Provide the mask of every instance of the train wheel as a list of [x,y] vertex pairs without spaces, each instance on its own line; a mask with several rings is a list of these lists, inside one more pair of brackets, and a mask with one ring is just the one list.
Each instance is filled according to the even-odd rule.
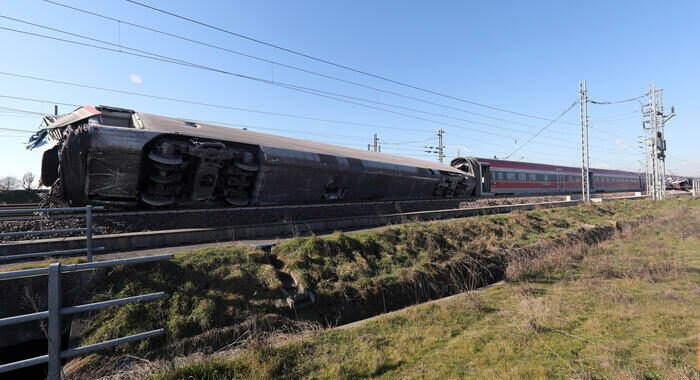
[[140,195],[141,201],[147,204],[155,207],[172,205],[175,201],[176,197],[176,193],[179,188],[183,178],[183,160],[181,154],[175,149],[175,145],[167,141],[163,141],[158,144],[154,145],[147,156],[150,161],[150,172],[145,190]]

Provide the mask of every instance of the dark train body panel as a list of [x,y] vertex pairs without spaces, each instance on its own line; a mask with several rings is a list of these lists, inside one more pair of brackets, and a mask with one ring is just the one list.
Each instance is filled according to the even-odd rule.
[[29,147],[45,146],[42,181],[46,185],[54,185],[61,190],[53,194],[74,205],[92,203],[117,205],[186,206],[204,202],[218,202],[236,206],[335,201],[424,199],[438,197],[473,196],[476,185],[476,178],[448,165],[337,146],[137,112],[110,107],[84,107],[51,121],[48,126],[33,137]]

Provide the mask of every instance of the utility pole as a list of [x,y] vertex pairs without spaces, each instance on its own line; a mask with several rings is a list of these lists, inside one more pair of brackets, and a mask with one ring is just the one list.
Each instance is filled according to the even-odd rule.
[[443,138],[444,130],[440,129],[439,129],[437,134],[438,138],[438,146],[432,147],[434,146],[424,146],[424,148],[428,149],[423,152],[437,154],[438,156],[438,161],[442,163],[443,163],[443,158],[445,157],[444,150],[445,147],[443,142]]
[[445,157],[444,153],[443,136],[444,130],[439,128],[438,135],[439,144],[438,149],[438,159],[440,163],[443,163],[443,158]]
[[649,102],[646,106],[642,105],[644,137],[646,173],[645,172],[647,190],[646,194],[651,195],[654,200],[661,200],[665,199],[666,166],[665,159],[666,144],[665,135],[665,122],[676,115],[674,107],[671,108],[671,114],[665,115],[663,110],[662,89],[656,89],[655,83],[651,83],[649,89]]
[[55,105],[54,108],[54,115],[56,115],[57,117],[58,113],[58,105]]
[[377,133],[374,133],[373,138],[373,150],[374,152],[378,152],[378,142]]
[[590,180],[589,172],[590,170],[589,161],[588,125],[587,104],[588,100],[587,95],[586,81],[579,82],[579,93],[580,115],[581,137],[582,167],[581,181],[582,191],[582,200],[585,202],[590,202],[590,187],[589,178]]

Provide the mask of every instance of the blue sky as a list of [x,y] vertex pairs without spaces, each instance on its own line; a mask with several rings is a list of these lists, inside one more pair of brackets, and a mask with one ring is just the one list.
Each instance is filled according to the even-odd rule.
[[[536,1],[455,1],[433,2],[401,1],[261,1],[255,2],[142,0],[150,4],[248,36],[385,77],[476,102],[552,119],[577,99],[578,81],[586,78],[591,100],[621,100],[645,94],[651,81],[663,89],[666,108],[674,104],[678,116],[667,123],[668,170],[677,174],[700,175],[698,108],[700,37],[700,2],[676,1],[665,4],[651,1]],[[58,0],[66,4],[271,60],[420,99],[416,101],[312,75],[171,38],[80,13],[38,0],[15,1],[0,0],[0,15],[236,73],[327,91],[417,110],[424,113],[366,103],[410,115],[400,115],[320,97],[241,78],[0,30],[3,48],[0,71],[4,72],[233,107],[353,123],[334,123],[181,103],[48,83],[0,74],[0,106],[36,112],[53,112],[53,102],[87,105],[106,104],[175,117],[247,125],[251,129],[366,149],[376,131],[384,152],[432,160],[436,157],[423,152],[426,145],[434,145],[437,129],[444,129],[448,155],[507,156],[547,122],[469,104],[415,90],[308,59],[166,16],[121,0]],[[634,143],[642,133],[639,102],[612,105],[589,105],[591,158],[592,167],[638,170],[643,156]],[[579,126],[557,122],[510,158],[571,165],[580,165]],[[25,133],[0,131],[0,176],[39,172],[41,153],[24,150]],[[0,127],[35,130],[40,121],[38,115],[19,115],[0,108]],[[77,40],[70,37],[0,17],[0,26]],[[577,125],[578,106],[560,119]],[[59,112],[70,112],[75,106],[60,105]],[[7,96],[44,100],[40,102],[12,99]]]

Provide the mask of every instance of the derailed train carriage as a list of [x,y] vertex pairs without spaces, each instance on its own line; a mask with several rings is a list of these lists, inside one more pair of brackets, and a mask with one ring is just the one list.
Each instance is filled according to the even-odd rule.
[[83,106],[68,114],[46,118],[47,126],[33,136],[28,147],[32,149],[43,148],[41,183],[52,186],[52,195],[71,205],[100,204],[124,207],[186,207],[204,203],[238,206],[301,203],[317,203],[325,201],[396,200],[479,196],[482,190],[479,162],[468,158],[459,169],[438,163],[296,139],[104,106],[93,107]]

